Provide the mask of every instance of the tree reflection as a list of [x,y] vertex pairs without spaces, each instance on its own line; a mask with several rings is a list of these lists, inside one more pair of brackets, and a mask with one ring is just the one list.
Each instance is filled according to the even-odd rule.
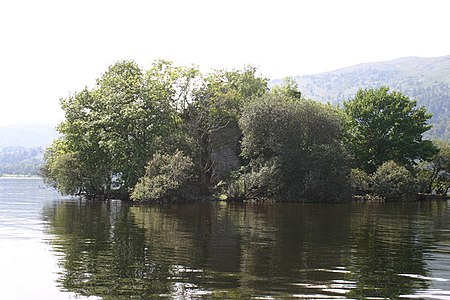
[[364,203],[342,204],[249,204],[205,203],[152,206],[132,206],[118,202],[61,202],[44,210],[52,245],[60,259],[62,270],[60,282],[63,288],[84,295],[95,295],[106,299],[167,297],[204,298],[247,298],[251,296],[270,296],[283,298],[316,294],[334,297],[345,295],[349,297],[382,297],[395,298],[428,287],[426,281],[402,274],[429,275],[424,257],[432,239],[436,238],[433,228],[440,224],[448,227],[448,211],[431,202],[427,205],[417,203],[401,204]]
[[144,232],[128,216],[127,208],[123,206],[118,202],[113,203],[103,202],[87,202],[79,203],[69,202],[50,207],[46,207],[44,213],[49,225],[49,232],[53,235],[52,244],[57,254],[61,256],[61,265],[63,270],[60,281],[63,288],[85,296],[94,295],[107,299],[109,297],[116,299],[128,299],[132,296],[142,296],[166,294],[170,291],[168,275],[171,266],[150,260],[148,254],[149,249],[145,245]]
[[353,274],[352,278],[357,282],[358,287],[349,294],[353,297],[382,297],[395,298],[420,288],[424,289],[429,287],[425,281],[418,281],[399,274],[420,274],[426,276],[427,272],[424,260],[424,252],[427,245],[422,240],[426,235],[421,219],[408,209],[418,204],[404,204],[394,205],[375,203],[355,206],[355,216],[352,220],[352,246],[348,259]]

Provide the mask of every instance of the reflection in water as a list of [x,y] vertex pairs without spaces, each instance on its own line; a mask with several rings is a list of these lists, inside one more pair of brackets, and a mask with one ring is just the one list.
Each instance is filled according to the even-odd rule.
[[145,299],[153,297],[182,298],[247,298],[252,297],[271,298],[367,298],[371,297],[392,298],[439,297],[449,293],[442,284],[450,284],[450,267],[437,264],[450,258],[450,231],[449,210],[446,202],[392,204],[371,203],[337,204],[270,204],[260,205],[248,204],[202,203],[179,205],[145,206],[133,206],[116,201],[106,202],[80,202],[56,203],[44,208],[44,216],[48,224],[48,230],[53,236],[52,245],[59,258],[63,271],[60,275],[60,284],[65,289],[83,295],[93,295],[108,299]]
[[51,246],[46,242],[45,224],[42,220],[42,208],[45,203],[61,200],[61,196],[53,190],[44,188],[41,180],[36,178],[0,178],[0,299],[27,299],[40,300],[73,299],[73,293],[64,293],[54,284],[57,277],[56,259],[51,253]]

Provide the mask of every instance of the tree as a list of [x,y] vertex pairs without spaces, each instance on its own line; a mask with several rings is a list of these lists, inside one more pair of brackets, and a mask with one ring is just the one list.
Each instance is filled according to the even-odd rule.
[[87,173],[88,169],[83,168],[85,162],[80,158],[79,153],[73,152],[61,151],[62,141],[58,141],[46,150],[45,157],[46,162],[42,170],[40,175],[44,178],[44,182],[58,190],[62,195],[79,195],[83,194],[89,197],[93,197],[104,194],[103,187],[102,177],[100,177],[98,172],[91,173]]
[[242,142],[243,154],[249,161],[250,176],[253,180],[247,184],[248,188],[260,195],[270,196],[289,201],[309,200],[322,201],[332,201],[343,197],[346,184],[346,179],[349,169],[346,164],[346,154],[340,142],[343,126],[343,115],[335,109],[329,106],[306,100],[300,100],[281,95],[269,94],[258,99],[244,109],[240,122],[244,138]]
[[426,111],[424,107],[416,107],[416,102],[410,99],[399,92],[389,92],[387,86],[375,89],[359,90],[353,99],[344,103],[344,112],[348,115],[347,142],[355,157],[357,166],[370,173],[374,172],[380,165],[387,161],[392,160],[401,165],[412,167],[416,160],[424,160],[430,157],[435,153],[435,149],[430,141],[422,140],[422,134],[431,127],[426,124],[431,117]]
[[[201,194],[210,194],[210,188],[229,171],[230,163],[226,168],[219,170],[217,150],[218,145],[235,156],[235,160],[239,161],[238,152],[241,133],[237,125],[237,121],[242,112],[242,108],[252,99],[262,95],[267,92],[267,79],[258,76],[256,68],[248,66],[241,70],[219,70],[207,75],[202,78],[202,82],[193,92],[192,102],[188,106],[184,113],[185,129],[188,133],[193,144],[194,160],[196,166]],[[227,136],[227,140],[222,140],[223,133]]]
[[276,95],[283,95],[291,98],[298,99],[302,99],[302,94],[298,87],[298,85],[294,78],[290,77],[285,77],[287,78],[284,78],[281,85],[276,85],[271,88],[270,92]]
[[177,147],[176,142],[181,120],[179,116],[178,107],[185,104],[189,90],[189,83],[197,74],[195,69],[175,67],[168,61],[156,61],[150,70],[143,72],[133,61],[119,61],[110,67],[97,81],[96,86],[92,89],[87,88],[61,101],[61,105],[65,113],[65,121],[57,128],[63,137],[51,147],[47,155],[44,174],[60,191],[77,193],[94,196],[128,198],[130,191],[144,174],[146,164],[157,150],[170,150]]
[[241,134],[237,125],[237,120],[245,102],[254,97],[264,94],[267,90],[267,79],[257,77],[255,68],[247,67],[243,70],[218,71],[203,77],[195,67],[178,67],[167,61],[156,61],[148,71],[143,71],[133,61],[120,61],[109,67],[92,89],[87,88],[60,101],[65,114],[65,121],[60,124],[58,129],[62,136],[47,152],[45,165],[42,173],[48,182],[64,193],[73,193],[95,197],[116,197],[126,200],[137,183],[144,181],[146,165],[156,153],[169,154],[179,149],[196,164],[191,172],[199,181],[201,193],[208,194],[213,181],[213,170],[217,172],[217,161],[212,157],[218,143],[223,143],[214,134],[234,123],[237,132],[232,136],[237,149]]
[[436,140],[432,143],[437,147],[438,151],[429,161],[423,162],[420,166],[418,174],[420,179],[422,183],[422,191],[426,193],[439,195],[442,196],[446,196],[450,188],[450,146],[449,142],[442,140]]
[[107,151],[103,146],[101,132],[98,124],[92,116],[97,110],[93,108],[95,101],[93,93],[86,88],[65,99],[61,100],[63,110],[65,110],[66,120],[59,125],[57,129],[63,136],[55,141],[46,151],[44,158],[44,164],[42,170],[42,174],[44,181],[51,185],[64,194],[81,195],[85,195],[89,197],[104,197],[109,191],[112,184],[111,169],[111,161]]

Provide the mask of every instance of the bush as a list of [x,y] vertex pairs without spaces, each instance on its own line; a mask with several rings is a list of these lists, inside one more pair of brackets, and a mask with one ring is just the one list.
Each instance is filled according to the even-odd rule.
[[403,201],[414,200],[418,191],[418,186],[416,181],[410,172],[404,167],[399,165],[392,161],[387,161],[380,166],[372,176],[373,184],[373,190],[375,194],[389,201]]
[[178,150],[177,149],[173,155],[158,153],[157,151],[146,167],[146,173],[138,182],[135,186],[131,195],[131,199],[135,201],[152,201],[169,200],[187,198],[190,196],[189,185],[193,178],[192,171],[194,165],[191,159]]
[[364,171],[358,168],[354,169],[352,169],[349,176],[349,181],[350,187],[351,187],[354,194],[359,195],[364,195],[370,193],[372,184],[372,180],[370,176]]
[[242,156],[249,161],[250,174],[253,190],[263,195],[283,201],[333,201],[344,200],[347,196],[347,176],[350,170],[347,163],[347,154],[340,141],[343,127],[343,115],[337,110],[329,106],[303,99],[299,100],[281,95],[270,94],[256,99],[244,108],[239,123],[243,133],[242,148]]
[[276,159],[272,159],[260,165],[249,167],[242,167],[238,170],[231,173],[227,181],[221,181],[218,185],[221,189],[221,193],[225,194],[229,199],[258,198],[267,198],[272,197],[278,194],[281,184],[277,179],[279,176],[279,166]]

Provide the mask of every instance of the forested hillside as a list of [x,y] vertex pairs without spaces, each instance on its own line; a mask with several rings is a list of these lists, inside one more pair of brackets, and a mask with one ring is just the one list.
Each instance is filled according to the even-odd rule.
[[42,165],[44,148],[40,147],[31,148],[17,147],[7,147],[0,150],[0,175],[4,174],[15,175],[37,175],[40,167]]
[[0,175],[4,174],[17,175],[37,175],[38,171],[42,164],[43,160],[43,154],[44,150],[58,135],[53,124],[20,124],[0,127]]
[[[450,56],[430,58],[407,57],[391,61],[362,64],[330,72],[313,75],[299,76],[294,77],[300,89],[305,97],[324,102],[329,102],[335,105],[353,97],[359,88],[371,88],[383,86],[388,86],[393,90],[397,90],[417,101],[419,105],[423,105],[434,117],[430,120],[434,127],[427,133],[428,137],[433,137],[450,140]],[[277,84],[281,80],[274,80],[272,84]]]

